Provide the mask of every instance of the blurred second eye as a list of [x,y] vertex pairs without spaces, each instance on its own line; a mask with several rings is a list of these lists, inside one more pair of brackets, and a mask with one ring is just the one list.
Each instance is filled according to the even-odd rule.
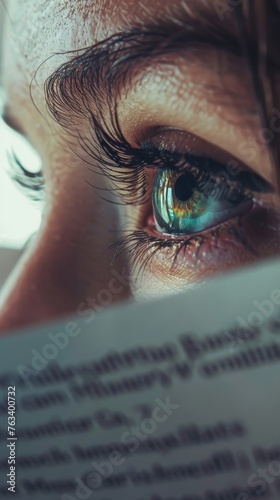
[[42,170],[42,159],[36,150],[24,136],[12,128],[0,117],[1,129],[4,137],[4,149],[9,167],[9,173],[11,177],[15,182],[18,188],[33,201],[43,201],[44,197],[44,182]]

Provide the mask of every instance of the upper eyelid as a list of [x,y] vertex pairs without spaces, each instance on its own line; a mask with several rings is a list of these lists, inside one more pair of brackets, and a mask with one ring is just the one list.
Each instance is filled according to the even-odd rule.
[[185,154],[185,158],[188,163],[195,166],[199,165],[199,169],[205,173],[211,174],[211,175],[219,177],[220,175],[222,178],[224,173],[227,173],[230,180],[236,181],[243,185],[244,188],[252,189],[252,185],[255,185],[255,191],[258,192],[270,193],[274,191],[272,184],[267,181],[257,173],[250,170],[244,166],[238,166],[238,169],[232,174],[231,169],[227,169],[227,165],[211,157],[207,158],[195,155],[189,154]]
[[271,193],[274,191],[274,187],[260,175],[239,162],[232,168],[232,163],[228,165],[210,156],[203,156],[189,152],[190,153],[183,153],[171,151],[167,149],[158,148],[151,143],[146,143],[147,159],[153,153],[155,158],[159,157],[163,154],[163,163],[165,160],[167,167],[178,169],[178,167],[184,171],[187,164],[192,168],[199,170],[202,173],[214,178],[219,178],[240,184],[245,189],[261,193]]

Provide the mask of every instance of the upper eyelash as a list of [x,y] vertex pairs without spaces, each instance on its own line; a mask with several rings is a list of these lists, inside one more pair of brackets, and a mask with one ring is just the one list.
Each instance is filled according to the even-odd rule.
[[222,175],[225,171],[225,166],[212,158],[200,157],[188,153],[172,152],[162,148],[158,148],[150,142],[138,143],[138,147],[134,147],[127,141],[122,132],[118,117],[117,107],[110,110],[110,127],[92,114],[91,119],[91,124],[96,136],[95,141],[89,142],[80,135],[80,144],[85,152],[96,161],[103,174],[108,177],[115,186],[117,194],[128,204],[137,205],[146,203],[150,196],[145,169],[152,168],[166,168],[185,171],[187,169],[195,174],[199,183],[209,185],[211,179],[223,186],[218,196],[222,196],[223,190],[231,185],[237,190],[249,194],[253,192],[271,192],[273,188],[268,182],[256,173],[251,172],[240,169],[238,175],[226,180]]
[[148,187],[147,180],[144,168],[146,166],[145,159],[139,155],[139,149],[130,145],[123,134],[118,120],[117,111],[111,110],[110,128],[99,119],[92,113],[90,119],[92,130],[91,139],[87,139],[80,134],[79,137],[79,143],[84,152],[96,162],[103,175],[109,178],[114,187],[117,194],[123,199],[127,205],[145,203],[148,198]]

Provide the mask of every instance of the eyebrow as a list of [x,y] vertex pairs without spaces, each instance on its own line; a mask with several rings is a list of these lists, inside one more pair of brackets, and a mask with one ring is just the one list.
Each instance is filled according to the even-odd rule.
[[237,37],[220,21],[218,16],[214,14],[213,9],[208,8],[203,15],[196,17],[184,9],[179,10],[171,16],[164,20],[156,20],[149,24],[133,27],[122,32],[117,33],[98,43],[81,51],[70,52],[71,60],[61,65],[46,81],[44,86],[46,103],[50,113],[57,122],[65,128],[71,129],[74,116],[84,116],[84,110],[92,115],[92,99],[100,107],[104,101],[108,103],[112,97],[116,97],[127,82],[132,82],[132,77],[140,66],[158,57],[173,53],[183,53],[196,47],[215,48],[241,57],[242,51]]

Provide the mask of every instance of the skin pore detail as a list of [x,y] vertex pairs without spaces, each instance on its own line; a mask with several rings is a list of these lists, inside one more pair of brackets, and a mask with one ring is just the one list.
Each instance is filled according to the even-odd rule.
[[[112,267],[120,272],[125,267],[131,271],[131,284],[114,299],[123,300],[131,296],[144,299],[177,292],[203,281],[212,275],[279,253],[279,210],[276,195],[266,187],[273,182],[273,172],[266,139],[261,123],[248,69],[244,63],[236,35],[232,12],[226,10],[223,21],[215,8],[202,0],[141,2],[119,1],[14,0],[6,3],[8,13],[4,37],[2,78],[6,102],[6,122],[21,132],[30,142],[42,159],[45,202],[42,226],[0,299],[1,306],[0,326],[2,330],[63,315],[75,311],[80,302],[104,288],[110,279]],[[193,189],[188,195],[200,200],[202,213],[211,199],[216,222],[194,234],[163,233],[155,223],[152,200],[156,188],[156,168],[166,168],[166,179],[172,170],[179,168],[182,174],[192,168]],[[253,200],[249,210],[238,209],[238,200],[247,195]],[[231,192],[231,216],[226,216]],[[174,193],[171,183],[169,204]],[[214,194],[214,186],[221,186]]]

